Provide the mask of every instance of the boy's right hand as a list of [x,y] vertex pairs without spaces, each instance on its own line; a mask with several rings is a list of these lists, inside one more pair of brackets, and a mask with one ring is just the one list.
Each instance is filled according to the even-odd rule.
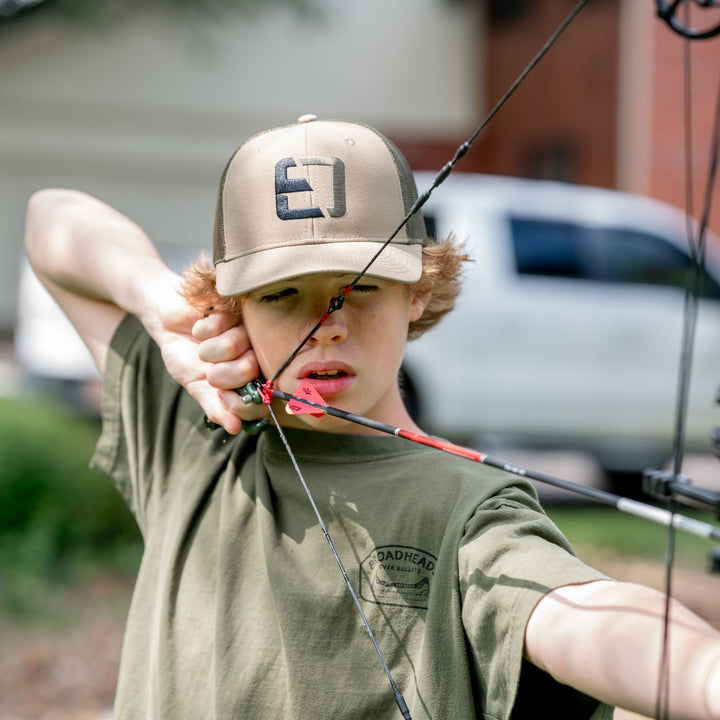
[[[266,418],[269,414],[265,405],[246,404],[235,390],[258,378],[260,369],[244,325],[232,314],[220,311],[213,311],[193,324],[192,335],[199,342],[198,353],[200,360],[207,364],[206,377],[208,383],[217,390],[220,403],[227,412],[243,421],[248,421]],[[239,431],[239,424],[227,423],[220,420],[225,429],[234,434]]]

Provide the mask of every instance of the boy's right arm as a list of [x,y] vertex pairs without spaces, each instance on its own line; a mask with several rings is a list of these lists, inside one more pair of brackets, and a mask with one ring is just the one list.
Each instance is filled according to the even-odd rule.
[[89,349],[100,371],[104,369],[106,355],[110,340],[126,311],[143,319],[150,311],[150,289],[161,286],[171,290],[175,275],[165,266],[151,242],[139,227],[109,206],[83,193],[70,190],[44,190],[32,195],[28,205],[25,242],[28,256],[35,273],[64,311]]
[[[126,313],[136,315],[159,347],[168,371],[201,405],[210,419],[232,433],[239,433],[241,419],[224,407],[217,389],[208,383],[206,375],[209,365],[198,357],[198,340],[192,335],[193,327],[203,316],[177,293],[182,279],[167,267],[147,235],[132,221],[106,204],[84,193],[72,190],[53,189],[37,192],[29,201],[26,226],[26,250],[35,273],[59,304],[89,349],[100,372],[104,371],[108,348],[115,331]],[[257,364],[244,331],[239,327],[231,330],[238,345],[236,357],[245,356],[245,361],[236,372],[238,383],[243,384],[257,377]],[[48,347],[47,352],[51,355],[54,348]]]

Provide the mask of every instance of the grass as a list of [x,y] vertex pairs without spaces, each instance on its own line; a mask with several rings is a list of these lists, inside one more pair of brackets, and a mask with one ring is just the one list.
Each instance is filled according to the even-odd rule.
[[[664,563],[666,555],[668,532],[666,527],[602,506],[561,506],[547,508],[548,514],[571,542],[578,555],[592,564],[598,556],[616,555],[647,562]],[[712,541],[678,531],[675,535],[675,558],[677,566],[691,569],[704,570],[708,568],[710,552],[716,547]],[[712,523],[712,518],[698,512],[682,510],[682,514]]]

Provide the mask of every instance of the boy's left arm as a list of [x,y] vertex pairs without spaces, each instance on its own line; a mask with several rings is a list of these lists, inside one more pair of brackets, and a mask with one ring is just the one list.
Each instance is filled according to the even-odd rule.
[[[641,585],[602,580],[585,584],[565,586],[552,591],[542,598],[531,615],[526,628],[525,651],[527,658],[562,683],[570,685],[606,703],[649,716],[655,716],[664,632],[665,595]],[[681,604],[673,601],[670,608],[668,717],[679,720],[720,718],[720,633]]]

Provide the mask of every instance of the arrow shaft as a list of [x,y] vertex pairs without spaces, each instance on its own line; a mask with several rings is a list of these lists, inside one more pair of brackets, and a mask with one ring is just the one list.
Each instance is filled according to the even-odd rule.
[[391,435],[402,438],[520,476],[585,496],[599,503],[616,508],[618,510],[667,527],[672,527],[703,538],[720,540],[720,530],[711,524],[700,521],[639,501],[633,500],[605,491],[581,485],[558,477],[506,462],[482,452],[468,448],[443,440],[413,432],[327,405],[318,403],[274,389],[272,393],[273,397],[287,401],[295,400],[311,406],[325,414],[340,418]]

